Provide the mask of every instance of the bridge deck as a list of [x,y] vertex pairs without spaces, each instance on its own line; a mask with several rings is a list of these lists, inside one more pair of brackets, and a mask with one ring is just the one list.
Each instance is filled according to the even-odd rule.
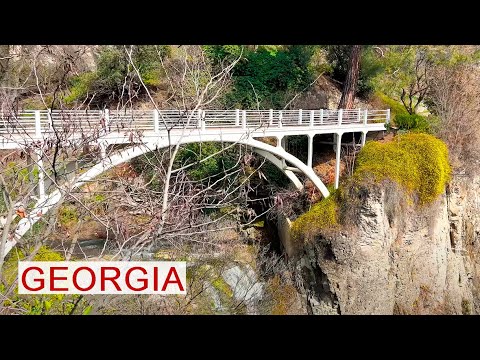
[[27,110],[17,113],[0,113],[0,148],[20,147],[29,142],[47,138],[56,132],[67,134],[70,139],[96,133],[100,137],[118,142],[128,132],[137,132],[149,137],[160,136],[170,130],[170,135],[185,136],[191,135],[234,134],[243,134],[251,136],[279,136],[299,134],[334,133],[383,130],[390,119],[390,110],[365,110],[359,109],[337,110],[205,110],[198,109],[185,111],[177,110],[115,110],[93,111],[71,110]]

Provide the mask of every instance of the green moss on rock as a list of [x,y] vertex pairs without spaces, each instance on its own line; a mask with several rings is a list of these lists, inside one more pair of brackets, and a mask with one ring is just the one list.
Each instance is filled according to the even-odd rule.
[[355,180],[360,181],[371,175],[377,182],[387,178],[399,183],[411,193],[418,195],[419,203],[424,204],[434,200],[444,191],[446,183],[450,180],[451,169],[448,160],[448,150],[445,143],[431,135],[419,133],[410,133],[396,136],[390,143],[368,142],[358,155],[354,176]]
[[310,210],[299,217],[292,223],[291,235],[294,240],[297,240],[303,237],[306,238],[311,238],[319,234],[323,230],[335,228],[338,224],[337,215],[337,207],[336,197],[333,193],[331,196],[313,205]]

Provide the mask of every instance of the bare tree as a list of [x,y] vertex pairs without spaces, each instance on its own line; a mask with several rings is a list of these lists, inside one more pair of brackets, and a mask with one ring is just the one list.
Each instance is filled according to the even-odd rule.
[[402,88],[402,92],[400,96],[400,99],[409,114],[415,114],[418,107],[428,93],[429,87],[429,76],[428,69],[431,61],[427,57],[425,51],[419,50],[416,55],[411,76],[411,80],[408,86]]
[[432,67],[430,73],[430,89],[428,95],[432,110],[437,116],[440,122],[435,126],[437,135],[446,142],[449,148],[451,160],[458,172],[477,170],[480,159],[478,151],[480,144],[480,135],[478,131],[480,124],[479,110],[480,106],[480,90],[478,86],[480,75],[478,68],[474,65],[465,64],[449,65],[442,64]]
[[[158,54],[164,75],[163,80],[169,89],[167,98],[159,100],[144,82],[140,69],[133,56],[134,46],[124,46],[130,74],[125,75],[123,89],[131,87],[131,81],[140,82],[147,99],[147,106],[158,110],[176,108],[182,115],[178,123],[172,124],[160,115],[160,122],[171,144],[163,149],[151,148],[141,132],[131,126],[135,121],[134,103],[138,103],[138,92],[126,91],[117,105],[114,119],[107,124],[100,111],[87,109],[95,94],[88,94],[88,100],[75,106],[84,109],[88,124],[76,113],[72,113],[60,94],[66,89],[66,84],[76,65],[67,65],[73,59],[63,55],[65,73],[50,84],[42,85],[41,69],[44,65],[40,59],[50,52],[47,48],[36,49],[27,83],[32,83],[44,109],[55,107],[50,125],[41,142],[31,141],[31,135],[23,126],[22,113],[12,103],[21,104],[21,96],[14,94],[14,101],[5,97],[3,119],[6,126],[0,136],[11,141],[15,139],[26,144],[15,156],[18,169],[13,173],[17,178],[24,177],[20,182],[11,177],[1,179],[5,206],[2,212],[5,216],[0,251],[1,256],[7,242],[15,237],[16,217],[35,220],[39,226],[30,226],[28,234],[16,239],[20,248],[32,259],[54,233],[61,230],[71,241],[60,241],[65,258],[70,259],[79,236],[80,224],[70,228],[65,222],[70,213],[74,213],[75,220],[84,224],[98,223],[104,229],[106,241],[98,257],[108,253],[112,259],[128,259],[142,255],[142,249],[167,249],[176,258],[195,255],[200,258],[214,254],[226,260],[242,238],[237,235],[240,228],[254,222],[268,211],[258,214],[250,208],[251,201],[268,202],[269,198],[251,199],[250,195],[260,183],[259,168],[265,160],[260,161],[253,156],[251,150],[238,144],[219,144],[214,151],[204,155],[202,149],[209,144],[199,144],[197,151],[182,145],[180,141],[173,142],[171,135],[172,130],[186,130],[189,125],[197,121],[198,110],[217,106],[219,98],[230,84],[231,71],[239,59],[214,70],[199,46],[181,46],[174,57],[166,59]],[[123,133],[131,142],[125,145],[135,148],[144,147],[144,154],[134,161],[86,182],[80,187],[76,185],[82,173],[120,151],[123,147],[114,145],[101,149],[102,137],[112,133]],[[47,194],[58,193],[57,201],[47,214],[33,214],[47,199],[36,199],[36,180],[41,172],[47,180]],[[228,156],[229,162],[222,162],[217,171],[202,177],[192,178],[191,170],[219,156]],[[97,297],[83,297],[67,309],[81,313],[91,303],[98,308],[101,302]],[[4,282],[9,288],[2,292],[4,297],[13,301],[16,280]],[[197,152],[192,161],[181,155],[192,151]],[[6,168],[9,159],[5,159],[2,175],[9,174]],[[173,297],[165,300],[169,303],[178,301]],[[54,68],[62,67],[58,60]],[[136,304],[143,308],[142,302]],[[24,188],[18,189],[20,183]]]

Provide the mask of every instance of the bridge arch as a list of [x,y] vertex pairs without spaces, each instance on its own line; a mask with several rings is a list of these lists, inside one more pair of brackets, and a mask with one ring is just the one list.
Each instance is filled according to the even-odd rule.
[[[314,184],[320,191],[325,198],[330,195],[329,191],[320,179],[311,168],[306,165],[299,159],[285,151],[282,147],[270,145],[249,137],[245,139],[222,139],[223,142],[234,142],[252,147],[254,151],[265,157],[285,173],[297,188],[301,188],[302,184],[296,175],[289,170],[284,170],[283,163],[278,157],[289,162],[305,174]],[[75,189],[80,187],[86,183],[112,168],[123,163],[159,148],[163,148],[168,146],[168,144],[156,142],[147,142],[140,145],[135,145],[105,158],[91,168],[79,177],[75,183],[70,185],[70,189]],[[5,250],[5,256],[11,250],[16,243],[41,217],[49,212],[61,199],[61,190],[57,189],[36,203],[34,208],[29,216],[20,220],[15,231],[14,238],[7,242]],[[180,142],[183,144],[199,142],[198,139],[185,138]]]

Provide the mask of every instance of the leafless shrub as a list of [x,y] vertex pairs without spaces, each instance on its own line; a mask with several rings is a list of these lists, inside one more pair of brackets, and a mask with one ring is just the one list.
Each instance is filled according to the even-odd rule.
[[292,220],[294,220],[298,215],[303,213],[308,207],[309,203],[307,194],[303,191],[296,189],[286,189],[277,191],[274,197],[274,206],[272,210],[269,215],[273,219],[279,214]]
[[479,85],[480,77],[480,70],[474,65],[456,65],[452,66],[438,65],[431,72],[429,99],[432,105],[432,109],[439,118],[439,122],[435,129],[438,136],[446,142],[449,148],[451,162],[457,172],[472,172],[478,170],[480,162],[480,123],[480,89]]

